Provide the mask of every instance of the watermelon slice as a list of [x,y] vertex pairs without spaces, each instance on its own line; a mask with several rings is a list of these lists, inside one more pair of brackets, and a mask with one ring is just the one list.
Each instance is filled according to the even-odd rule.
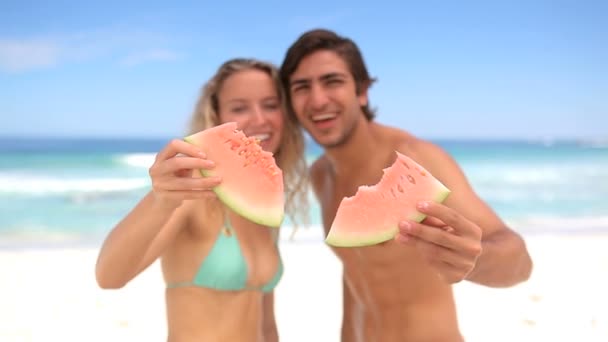
[[354,196],[344,198],[341,202],[325,242],[330,245],[338,247],[350,247],[374,245],[392,239],[398,231],[398,223],[403,220],[413,220],[419,222],[424,219],[425,215],[416,210],[416,206],[419,201],[434,201],[439,203],[443,202],[450,192],[447,188],[420,165],[408,157],[396,151],[397,158],[391,166],[383,170],[383,175],[380,181],[374,186],[360,186]]
[[230,122],[207,129],[184,138],[184,140],[201,148],[210,160],[214,161],[215,167],[210,170],[200,170],[203,176],[218,176],[222,177],[222,183],[213,189],[221,201],[238,214],[256,223],[271,227],[279,227],[284,217],[284,190],[282,170],[277,166],[272,153],[264,151],[254,137],[247,137],[242,131],[238,130],[236,123]]

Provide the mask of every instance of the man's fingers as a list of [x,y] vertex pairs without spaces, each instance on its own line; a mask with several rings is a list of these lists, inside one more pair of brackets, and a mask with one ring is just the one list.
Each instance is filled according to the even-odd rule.
[[206,156],[202,150],[194,145],[182,140],[177,139],[173,139],[158,153],[156,157],[156,161],[162,161],[174,157],[179,154],[182,154],[190,157],[199,158],[206,158]]
[[446,282],[450,284],[458,283],[465,279],[471,269],[465,268],[461,268],[455,267],[448,263],[441,261],[435,261],[430,263],[435,267],[439,276]]
[[440,228],[447,226],[444,222],[439,219],[435,217],[430,216],[426,216],[424,220],[420,223],[424,223],[426,225],[432,226]]
[[415,246],[419,252],[425,259],[430,264],[435,267],[439,274],[443,278],[449,283],[455,283],[463,280],[466,276],[474,267],[474,261],[454,251],[414,237],[410,237],[411,241]]
[[413,236],[417,238],[449,249],[458,250],[462,243],[462,237],[453,234],[444,230],[434,227],[419,223],[406,221],[399,224],[399,230],[401,234],[406,235]]
[[422,202],[418,204],[417,208],[420,212],[443,222],[454,229],[456,234],[463,236],[473,236],[477,237],[481,232],[477,226],[453,209],[442,204],[431,202]]
[[426,259],[432,262],[436,262],[438,261],[446,263],[454,267],[458,267],[462,266],[466,264],[466,259],[454,251],[448,248],[423,240],[416,237],[411,237],[411,241],[415,244],[416,248],[426,257]]

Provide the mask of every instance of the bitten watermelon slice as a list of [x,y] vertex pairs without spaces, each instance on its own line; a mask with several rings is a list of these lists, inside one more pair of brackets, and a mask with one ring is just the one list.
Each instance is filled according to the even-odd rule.
[[325,242],[330,245],[338,247],[350,247],[374,245],[392,239],[398,231],[398,223],[403,220],[413,220],[419,222],[424,219],[425,215],[416,210],[416,206],[419,201],[434,201],[439,203],[443,202],[450,192],[446,187],[415,161],[396,151],[397,156],[396,161],[389,167],[383,170],[383,175],[380,181],[374,186],[360,186],[354,196],[344,198],[341,202]]
[[201,170],[202,176],[221,176],[222,183],[213,189],[221,201],[235,212],[253,222],[270,227],[279,227],[284,217],[284,194],[283,175],[281,169],[277,166],[272,153],[264,151],[254,137],[247,137],[242,131],[238,130],[236,123],[230,122],[207,129],[184,138],[184,140],[201,148],[210,160],[216,164],[212,170]]

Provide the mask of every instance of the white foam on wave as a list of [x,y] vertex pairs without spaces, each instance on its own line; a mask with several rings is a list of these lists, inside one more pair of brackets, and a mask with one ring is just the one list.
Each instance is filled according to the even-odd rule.
[[475,183],[514,185],[554,185],[592,182],[604,180],[608,180],[608,165],[581,165],[569,164],[560,166],[536,166],[532,165],[528,166],[493,166],[481,167],[469,170],[467,173],[472,182]]
[[147,168],[151,167],[154,162],[156,155],[155,153],[133,153],[129,154],[123,155],[118,158],[121,163],[134,167],[141,168]]
[[603,138],[605,139],[598,138],[600,139],[595,139],[583,140],[579,141],[579,144],[583,147],[591,148],[604,149],[608,149],[608,138]]
[[608,215],[599,216],[591,215],[587,216],[583,215],[579,216],[552,216],[535,215],[530,217],[510,220],[506,220],[509,224],[519,231],[526,232],[588,232],[592,231],[601,232],[608,232]]
[[149,185],[149,178],[82,178],[84,179],[73,178],[37,177],[11,175],[0,175],[0,193],[8,193],[38,195],[76,193],[105,193],[129,191],[143,188]]

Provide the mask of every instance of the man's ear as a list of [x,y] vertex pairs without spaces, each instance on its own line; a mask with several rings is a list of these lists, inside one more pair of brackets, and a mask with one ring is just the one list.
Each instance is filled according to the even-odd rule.
[[369,84],[366,82],[361,82],[358,86],[358,92],[357,96],[359,104],[362,108],[368,105],[368,94]]

